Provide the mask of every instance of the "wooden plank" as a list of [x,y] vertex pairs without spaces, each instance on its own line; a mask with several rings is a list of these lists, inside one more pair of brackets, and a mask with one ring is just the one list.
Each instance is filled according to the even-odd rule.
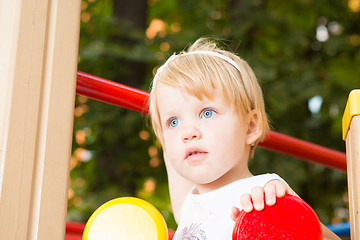
[[348,183],[349,199],[349,211],[350,217],[351,235],[351,239],[360,239],[360,195],[359,191],[360,185],[360,157],[359,153],[360,147],[360,115],[352,116],[352,119],[348,133],[346,139],[347,168]]
[[0,239],[64,239],[71,144],[76,75],[81,0],[0,0],[0,31],[2,35],[0,42],[0,113],[0,174]]
[[360,217],[359,213],[360,203],[360,192],[359,194],[360,178],[359,174],[360,172],[360,158],[359,154],[360,148],[360,90],[356,89],[351,91],[346,105],[342,121],[343,133],[343,139],[346,140],[346,152],[348,184],[349,204],[350,225],[351,231],[351,239],[360,239]]

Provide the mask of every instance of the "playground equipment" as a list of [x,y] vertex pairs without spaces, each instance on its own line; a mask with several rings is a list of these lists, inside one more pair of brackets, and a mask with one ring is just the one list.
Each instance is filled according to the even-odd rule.
[[42,1],[32,0],[0,0],[0,30],[1,34],[0,43],[0,239],[6,239],[19,240],[64,239],[67,209],[67,199],[69,176],[74,103],[80,22],[81,0]]
[[[0,31],[2,35],[0,42],[0,177],[0,239],[64,239],[66,220],[66,213],[72,131],[72,125],[75,90],[81,4],[80,0],[43,1],[27,0],[0,0]],[[350,202],[351,239],[360,239],[359,206],[358,188],[359,180],[355,173],[359,171],[359,106],[355,112],[350,106],[349,128],[346,135],[348,160],[348,170]],[[314,161],[336,169],[346,170],[345,155],[313,144],[305,144],[299,139],[299,146],[281,150],[288,155],[291,148],[303,159],[318,158],[318,151],[328,156]],[[262,147],[276,148],[271,143],[288,137],[272,132],[270,138],[271,142],[265,141]],[[301,156],[305,148],[311,148],[310,156]],[[82,229],[71,224],[67,228]],[[359,97],[356,93],[355,102],[359,104]],[[132,106],[132,100],[127,102]],[[291,141],[298,141],[289,137]],[[142,105],[137,105],[143,110]],[[336,156],[333,160],[331,156]]]
[[151,204],[143,200],[132,197],[122,197],[107,202],[99,207],[92,215],[89,219],[86,225],[82,240],[96,240],[100,239],[105,240],[129,239],[134,240],[168,240],[168,234],[165,221],[159,211]]
[[360,155],[359,151],[360,147],[360,90],[353,90],[350,94],[345,110],[343,118],[343,138],[346,142],[346,146],[347,162],[348,169],[347,174],[348,178],[349,200],[349,207],[351,230],[351,239],[360,239],[360,192],[359,194],[360,178],[359,174],[360,172]]
[[247,240],[251,239],[266,240],[299,240],[304,239],[321,240],[323,239],[320,222],[315,213],[309,205],[296,196],[286,195],[285,197],[277,199],[276,205],[272,206],[265,206],[264,211],[253,211],[249,213],[241,212],[236,222],[233,233],[233,240]]

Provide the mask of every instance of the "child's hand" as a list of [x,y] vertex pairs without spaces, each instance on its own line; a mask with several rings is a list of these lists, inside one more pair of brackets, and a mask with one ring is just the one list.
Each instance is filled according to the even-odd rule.
[[[279,180],[272,180],[266,184],[263,188],[259,187],[254,187],[251,192],[251,194],[243,194],[240,199],[241,206],[245,212],[250,212],[254,209],[260,211],[264,209],[265,203],[270,206],[275,205],[276,201],[276,197],[284,197],[286,193],[289,193],[289,189],[287,185],[283,182]],[[235,221],[240,212],[238,208],[234,207],[232,209],[231,218]]]
[[[254,209],[260,211],[264,209],[265,203],[270,206],[275,205],[276,201],[276,197],[284,197],[288,193],[295,196],[300,197],[292,189],[283,182],[279,180],[272,180],[267,183],[264,188],[258,187],[254,187],[251,192],[251,194],[245,194],[241,196],[240,201],[244,211],[246,212],[250,212]],[[321,223],[322,232],[324,240],[342,240],[324,225]],[[236,207],[232,208],[231,216],[232,220],[236,221],[236,219],[240,213],[239,209]]]

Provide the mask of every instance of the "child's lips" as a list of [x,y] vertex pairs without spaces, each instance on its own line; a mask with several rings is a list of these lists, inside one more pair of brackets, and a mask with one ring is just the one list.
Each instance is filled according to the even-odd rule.
[[206,156],[208,152],[204,151],[200,149],[189,149],[186,153],[186,155],[185,160],[193,162],[196,162],[201,160]]

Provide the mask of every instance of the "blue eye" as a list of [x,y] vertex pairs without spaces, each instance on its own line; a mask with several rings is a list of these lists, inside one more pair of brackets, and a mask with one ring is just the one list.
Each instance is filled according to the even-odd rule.
[[210,109],[207,109],[203,111],[201,115],[201,118],[209,118],[213,117],[214,113],[215,115],[216,113],[215,111]]
[[174,127],[178,126],[179,122],[179,119],[175,118],[171,118],[173,119],[170,119],[168,124],[170,127]]

